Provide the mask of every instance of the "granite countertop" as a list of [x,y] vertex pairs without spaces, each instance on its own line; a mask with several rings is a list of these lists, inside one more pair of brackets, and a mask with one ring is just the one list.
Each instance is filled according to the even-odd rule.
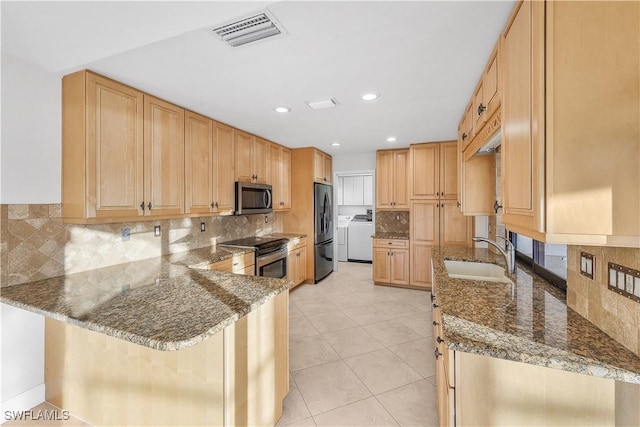
[[158,350],[178,350],[195,345],[215,334],[290,287],[292,282],[285,280],[188,268],[204,262],[211,263],[226,259],[243,250],[236,251],[225,249],[203,248],[192,251],[124,264],[2,288],[0,301],[4,303],[94,331]]
[[307,234],[301,233],[285,232],[287,233],[272,233],[266,236],[267,237],[282,238],[294,239],[307,237]]
[[210,265],[231,258],[236,255],[240,255],[251,252],[255,252],[255,249],[251,248],[240,248],[228,247],[220,248],[216,246],[211,246],[165,256],[169,262],[193,268],[206,268]]
[[410,235],[407,233],[385,232],[376,232],[372,237],[372,238],[377,239],[388,239],[405,240],[409,240]]
[[494,255],[486,249],[458,248],[448,247],[433,250],[435,300],[442,312],[445,343],[449,349],[521,362],[622,381],[640,384],[640,358],[567,306],[565,294],[521,264],[517,262],[515,275],[508,275],[514,282],[514,286],[507,284],[449,278],[443,261],[447,259],[452,260],[489,262],[505,266],[502,255]]

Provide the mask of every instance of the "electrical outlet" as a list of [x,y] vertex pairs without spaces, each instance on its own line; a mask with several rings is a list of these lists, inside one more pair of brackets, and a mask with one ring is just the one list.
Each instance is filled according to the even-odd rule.
[[155,227],[154,225],[154,234],[157,238],[158,237],[161,235],[161,229],[160,225],[156,225]]
[[122,228],[121,229],[121,238],[123,242],[125,241],[129,241],[130,239],[130,228],[128,227],[124,227]]
[[591,254],[584,252],[580,252],[580,273],[584,276],[589,278],[593,280],[595,272],[595,257]]
[[201,222],[200,225],[200,230],[201,232],[205,232],[206,231],[206,227],[205,222]]
[[399,221],[400,220],[400,216],[398,213],[396,216],[396,220]]
[[264,218],[265,224],[269,222],[268,216],[266,214]]

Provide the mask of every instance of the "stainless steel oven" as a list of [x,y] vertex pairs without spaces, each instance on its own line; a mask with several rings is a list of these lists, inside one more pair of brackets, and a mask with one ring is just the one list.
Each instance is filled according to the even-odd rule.
[[285,278],[287,275],[287,258],[288,252],[286,243],[282,246],[273,248],[273,250],[256,256],[256,263],[257,275],[261,276],[279,278]]

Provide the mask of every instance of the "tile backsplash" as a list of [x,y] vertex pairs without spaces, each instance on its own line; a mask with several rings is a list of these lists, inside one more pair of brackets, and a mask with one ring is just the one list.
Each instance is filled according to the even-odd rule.
[[[61,217],[61,206],[57,204],[38,204],[34,205],[0,205],[0,253],[1,261],[0,274],[1,286],[7,286],[134,261],[210,246],[223,241],[256,235],[261,235],[282,231],[282,221],[278,214],[192,218],[171,220],[154,220],[126,223],[95,225],[84,225],[64,224]],[[121,230],[124,226],[130,228],[130,241],[122,241]],[[154,225],[161,225],[161,237],[154,236]],[[201,221],[205,223],[206,231],[200,232]]]
[[[625,248],[582,246],[568,246],[567,253],[568,258],[567,295],[567,305],[589,320],[614,339],[636,354],[640,356],[640,303],[618,294],[608,289],[608,277],[607,266],[609,262],[614,263],[635,269],[640,269],[640,249],[634,248]],[[595,256],[595,268],[593,280],[580,274],[580,254],[581,250]]]
[[409,220],[410,216],[408,211],[376,211],[376,217],[375,232],[378,233],[386,232],[397,233],[404,233],[409,234],[410,230],[409,226],[410,224]]

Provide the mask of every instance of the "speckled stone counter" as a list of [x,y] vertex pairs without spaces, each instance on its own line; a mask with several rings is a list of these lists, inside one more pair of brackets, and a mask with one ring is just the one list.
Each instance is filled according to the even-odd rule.
[[271,233],[265,237],[283,238],[293,239],[307,237],[307,234],[302,233],[298,233],[289,232],[285,233]]
[[240,248],[212,246],[169,255],[165,257],[171,263],[193,268],[207,268],[208,264],[213,264],[233,257],[233,256],[247,253],[254,252],[254,249],[248,248]]
[[234,256],[234,250],[204,248],[183,253],[130,263],[3,288],[0,297],[1,302],[94,331],[159,350],[177,350],[195,345],[213,335],[290,287],[291,281],[187,268],[204,262],[212,263]]
[[372,238],[379,239],[388,239],[405,240],[409,240],[409,234],[404,233],[382,232],[378,232],[373,235],[372,234]]
[[640,384],[640,358],[617,342],[566,305],[565,294],[519,263],[514,275],[509,275],[515,285],[449,278],[444,263],[444,259],[455,260],[489,262],[504,266],[504,257],[491,254],[487,249],[449,248],[433,249],[433,259],[435,282],[435,301],[441,308],[446,345],[449,349],[510,360],[628,382]]

